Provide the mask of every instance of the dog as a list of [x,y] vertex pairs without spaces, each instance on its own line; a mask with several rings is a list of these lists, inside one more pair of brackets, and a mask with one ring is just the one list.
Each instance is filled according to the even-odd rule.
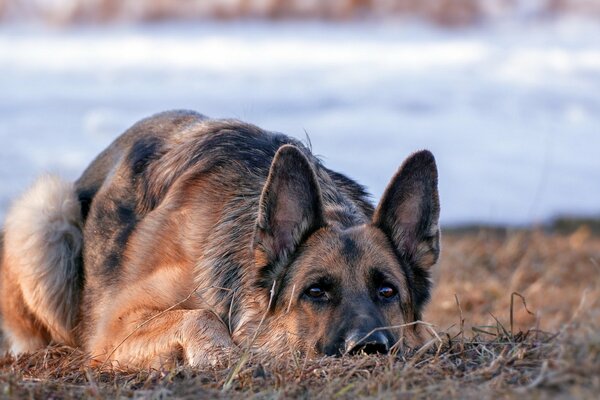
[[329,169],[298,140],[235,120],[213,120],[192,111],[169,111],[144,119],[126,131],[95,159],[75,183],[49,175],[41,177],[8,211],[3,233],[0,306],[3,318],[3,331],[13,353],[32,352],[53,343],[81,347],[97,362],[109,362],[128,367],[159,367],[179,360],[194,367],[218,363],[219,357],[246,346],[279,355],[285,349],[316,355],[385,353],[403,346],[418,346],[424,339],[419,320],[430,295],[430,273],[440,254],[438,177],[435,159],[429,151],[418,151],[406,159],[390,182],[376,208],[363,187],[342,174]]

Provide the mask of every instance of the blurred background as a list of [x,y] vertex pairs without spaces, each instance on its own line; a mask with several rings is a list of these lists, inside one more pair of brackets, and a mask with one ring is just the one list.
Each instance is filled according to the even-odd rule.
[[600,0],[52,0],[0,0],[0,221],[10,203],[40,172],[51,171],[75,179],[94,156],[136,120],[163,110],[179,108],[193,109],[212,117],[237,118],[303,139],[309,136],[314,150],[329,167],[343,172],[365,184],[377,200],[397,167],[408,154],[420,148],[431,148],[439,162],[443,223],[447,228],[471,224],[522,226],[546,224],[561,216],[595,218],[600,211]]

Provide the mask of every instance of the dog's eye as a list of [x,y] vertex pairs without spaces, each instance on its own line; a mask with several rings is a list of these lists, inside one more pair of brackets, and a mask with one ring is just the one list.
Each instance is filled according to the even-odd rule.
[[326,293],[324,289],[321,286],[315,285],[308,288],[305,293],[311,298],[317,299],[322,298],[324,297]]
[[379,289],[379,296],[386,299],[390,299],[394,297],[397,293],[396,289],[388,285],[382,285]]

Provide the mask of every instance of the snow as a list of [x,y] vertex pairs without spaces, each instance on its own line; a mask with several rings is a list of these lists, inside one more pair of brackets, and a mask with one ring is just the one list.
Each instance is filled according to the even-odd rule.
[[0,221],[12,200],[41,172],[54,171],[74,180],[93,157],[136,120],[162,110],[180,108],[193,109],[213,117],[234,117],[301,138],[309,134],[314,150],[330,166],[368,186],[376,200],[403,159],[416,149],[431,148],[439,164],[443,224],[479,223],[537,224],[559,214],[599,215],[600,207],[600,26],[577,19],[552,23],[509,25],[447,32],[423,26],[393,24],[246,23],[179,25],[148,25],[141,27],[81,27],[62,30],[34,27],[3,26],[0,31]]

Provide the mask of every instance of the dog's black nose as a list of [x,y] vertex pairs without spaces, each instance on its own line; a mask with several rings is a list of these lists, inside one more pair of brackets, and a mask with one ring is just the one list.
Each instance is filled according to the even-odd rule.
[[384,354],[389,351],[390,344],[386,335],[382,331],[377,331],[367,336],[367,332],[354,332],[349,334],[345,342],[345,352],[348,354],[356,354],[362,352],[369,354],[375,354],[379,353]]

